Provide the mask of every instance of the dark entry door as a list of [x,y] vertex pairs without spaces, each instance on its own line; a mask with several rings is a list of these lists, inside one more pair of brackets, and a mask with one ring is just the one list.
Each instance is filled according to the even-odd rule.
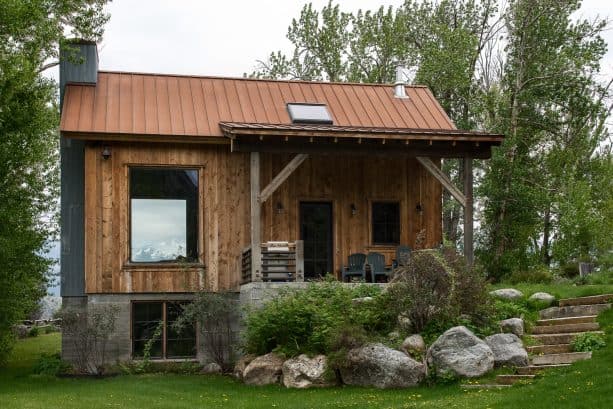
[[326,275],[326,273],[333,273],[333,253],[332,249],[333,245],[332,230],[332,204],[328,202],[300,202],[300,237],[304,242],[304,274],[307,279]]

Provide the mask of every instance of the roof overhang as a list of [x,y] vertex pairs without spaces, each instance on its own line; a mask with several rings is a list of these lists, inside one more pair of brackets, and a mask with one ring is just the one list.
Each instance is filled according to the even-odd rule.
[[232,151],[282,152],[330,154],[337,153],[402,154],[412,156],[453,157],[472,157],[485,159],[491,157],[491,147],[501,145],[505,135],[475,131],[428,129],[351,127],[327,125],[270,124],[229,122],[220,122],[220,127],[224,135],[231,140]]

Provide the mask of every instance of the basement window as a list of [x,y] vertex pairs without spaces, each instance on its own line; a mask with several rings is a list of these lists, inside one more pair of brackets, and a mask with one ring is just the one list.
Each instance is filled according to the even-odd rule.
[[398,245],[400,242],[400,207],[398,202],[372,202],[372,242],[376,245]]
[[333,124],[333,120],[329,113],[326,104],[296,103],[287,103],[287,109],[292,123],[303,124]]
[[130,215],[131,221],[130,230],[131,234],[130,243],[130,262],[196,262],[198,258],[198,170],[189,169],[146,168],[130,168]]
[[173,324],[181,315],[185,302],[133,302],[132,307],[132,358],[140,358],[144,356],[147,344],[151,343],[150,358],[157,359],[185,359],[194,358],[197,352],[196,331],[194,325],[187,326],[180,331],[174,329]]

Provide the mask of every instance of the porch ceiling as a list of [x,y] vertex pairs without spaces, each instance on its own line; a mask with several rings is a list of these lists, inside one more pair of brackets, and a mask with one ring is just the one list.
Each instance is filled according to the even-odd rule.
[[298,125],[227,122],[220,122],[220,128],[225,136],[230,139],[233,151],[256,152],[280,152],[334,154],[400,154],[412,156],[449,157],[464,157],[487,158],[491,157],[491,147],[501,145],[504,135],[474,131],[427,129],[357,127],[322,125]]

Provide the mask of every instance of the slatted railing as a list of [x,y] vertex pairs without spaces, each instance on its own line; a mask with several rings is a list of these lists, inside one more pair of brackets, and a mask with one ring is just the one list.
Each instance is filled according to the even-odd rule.
[[242,275],[242,285],[252,281],[275,282],[299,282],[304,281],[304,268],[303,245],[303,241],[297,241],[293,243],[281,242],[270,242],[261,244],[261,270],[256,271],[255,277],[252,276],[252,253],[250,247],[243,250],[241,259]]

